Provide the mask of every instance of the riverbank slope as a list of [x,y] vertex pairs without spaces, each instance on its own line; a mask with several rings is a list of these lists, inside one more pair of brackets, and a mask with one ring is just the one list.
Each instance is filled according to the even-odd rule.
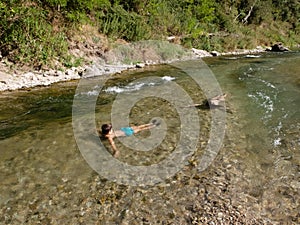
[[4,60],[0,61],[0,91],[10,91],[31,88],[38,86],[47,86],[57,82],[68,81],[78,79],[85,77],[95,76],[119,73],[126,70],[140,69],[146,66],[158,64],[163,64],[178,60],[184,60],[225,55],[252,54],[260,53],[266,51],[261,46],[251,50],[238,50],[233,52],[219,53],[215,51],[209,52],[193,48],[191,49],[187,49],[179,45],[171,43],[167,41],[140,41],[142,42],[120,44],[119,46],[106,52],[102,52],[99,55],[99,49],[94,49],[93,46],[87,48],[77,47],[72,50],[78,54],[85,57],[85,61],[89,61],[90,63],[83,66],[75,67],[63,70],[47,69],[49,70],[36,70],[32,68],[27,68],[27,70],[14,68],[11,64]]

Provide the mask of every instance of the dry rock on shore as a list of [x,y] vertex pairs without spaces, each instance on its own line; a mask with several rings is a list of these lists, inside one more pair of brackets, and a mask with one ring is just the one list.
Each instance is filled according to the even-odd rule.
[[277,43],[271,46],[271,47],[266,49],[266,51],[279,52],[285,52],[290,50],[286,47],[282,45],[284,44],[280,43]]
[[38,86],[47,86],[57,82],[67,81],[71,80],[80,79],[81,77],[94,76],[106,74],[111,74],[120,72],[128,69],[136,67],[132,65],[125,65],[117,66],[111,65],[99,66],[91,65],[93,66],[77,67],[73,67],[64,71],[56,70],[27,72],[22,74],[14,73],[10,74],[10,73],[0,71],[0,91],[5,91],[9,90],[10,91],[19,89],[23,89],[30,88]]

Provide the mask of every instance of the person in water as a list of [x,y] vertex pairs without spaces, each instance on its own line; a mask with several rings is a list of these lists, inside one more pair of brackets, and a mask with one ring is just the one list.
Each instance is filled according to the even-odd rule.
[[112,147],[113,151],[113,155],[114,157],[118,157],[119,153],[118,149],[117,149],[113,139],[116,137],[123,137],[130,136],[144,130],[147,130],[153,128],[160,124],[155,120],[150,123],[137,126],[123,127],[119,129],[121,130],[113,130],[112,125],[110,124],[103,124],[101,128],[101,131],[102,135],[108,139]]

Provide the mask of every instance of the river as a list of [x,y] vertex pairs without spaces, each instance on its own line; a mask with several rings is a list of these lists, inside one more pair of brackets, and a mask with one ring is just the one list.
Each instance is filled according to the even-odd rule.
[[[178,64],[150,66],[139,71],[129,71],[107,77],[90,78],[87,85],[81,81],[62,82],[46,87],[0,93],[0,117],[1,181],[0,190],[1,224],[213,224],[237,224],[300,224],[300,218],[300,83],[300,52],[264,53],[257,55],[223,56],[184,62],[185,70]],[[109,143],[96,135],[95,128],[112,120],[121,126],[129,123],[137,125],[147,123],[156,117],[162,123],[151,131],[143,131],[130,143],[115,141],[121,153],[118,159],[111,158]],[[204,105],[189,107],[192,103],[203,103],[207,97],[221,91],[227,94],[225,106],[208,109]],[[200,67],[209,74],[217,85],[207,86],[205,76],[195,82]],[[201,161],[210,145],[216,149],[211,157]],[[135,151],[141,142],[150,149]],[[128,118],[123,125],[118,119]],[[169,155],[173,155],[170,161],[166,161]],[[149,138],[152,143],[142,141]],[[167,174],[161,172],[166,168]]]

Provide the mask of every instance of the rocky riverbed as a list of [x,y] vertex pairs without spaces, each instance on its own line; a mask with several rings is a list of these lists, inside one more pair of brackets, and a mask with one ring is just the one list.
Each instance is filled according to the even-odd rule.
[[[43,151],[38,151],[32,147],[11,158],[6,161],[10,166],[9,174],[16,174],[16,176],[10,176],[10,180],[3,179],[3,186],[11,189],[12,198],[1,199],[2,205],[0,211],[0,223],[13,225],[22,224],[103,224],[130,225],[147,224],[151,225],[158,224],[236,224],[280,224],[280,221],[275,221],[268,219],[273,216],[263,211],[261,207],[260,197],[252,193],[247,188],[247,182],[244,178],[249,172],[249,168],[240,162],[240,158],[248,157],[242,149],[237,156],[235,144],[230,139],[230,134],[226,139],[223,148],[211,166],[201,173],[197,171],[197,162],[192,159],[179,173],[160,184],[150,187],[137,187],[120,185],[102,178],[89,167],[76,149],[76,144],[71,137],[71,127],[62,125],[58,128],[70,136],[65,146],[74,146],[72,152],[59,152],[60,156],[69,158],[67,162],[60,162],[54,159],[51,164],[44,163],[42,167],[32,167],[25,164],[24,158],[38,157],[42,163],[46,160]],[[8,174],[7,165],[2,165],[1,170]],[[194,156],[194,160],[201,155],[200,151]],[[38,176],[38,180],[34,181],[31,176]],[[49,173],[53,175],[53,180],[49,180]],[[53,134],[60,132],[53,129]],[[60,136],[56,142],[60,142]]]
[[[64,150],[55,148],[55,143],[48,143],[51,148],[46,153],[34,147],[39,140],[35,141],[31,147],[8,159],[0,167],[4,174],[17,174],[13,176],[3,177],[2,187],[10,189],[11,197],[1,196],[0,223],[13,225],[22,224],[109,224],[135,225],[142,224],[229,224],[277,224],[263,216],[260,210],[261,204],[258,196],[256,197],[247,190],[240,190],[247,186],[247,181],[242,178],[249,173],[248,168],[240,162],[239,157],[247,157],[243,151],[236,155],[235,145],[230,139],[230,133],[224,143],[225,147],[221,151],[211,166],[201,173],[197,169],[197,158],[201,156],[202,152],[197,152],[187,165],[179,173],[160,184],[150,187],[137,187],[121,185],[102,178],[88,166],[76,148],[76,144],[72,135],[72,127],[62,124],[56,129],[52,129],[53,136],[57,136],[56,142],[63,143],[69,147]],[[50,164],[46,162],[45,156],[52,158],[51,154],[57,154],[57,150],[61,158],[67,158],[67,162],[61,162],[53,158]],[[29,166],[24,159],[29,159],[33,157],[44,164],[40,166]],[[71,137],[66,140],[58,133],[62,132]],[[236,118],[231,114],[229,120]],[[204,142],[205,134],[200,142]],[[23,139],[29,138],[24,134]],[[38,136],[44,136],[40,132]]]

